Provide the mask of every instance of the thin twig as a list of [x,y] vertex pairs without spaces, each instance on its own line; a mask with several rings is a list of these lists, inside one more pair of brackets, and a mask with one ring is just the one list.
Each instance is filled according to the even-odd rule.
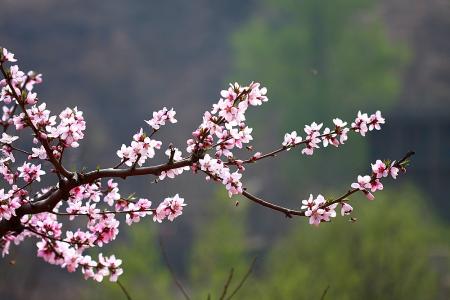
[[324,300],[327,293],[330,287],[330,285],[327,285],[327,286],[323,292],[321,297],[320,300]]
[[78,246],[82,245],[85,246],[92,247],[93,245],[86,243],[76,243],[65,240],[47,235],[38,231],[34,228],[32,226],[28,225],[29,226],[25,226],[25,230],[27,230],[33,233],[42,237],[43,238],[48,239],[54,242],[61,242],[69,244],[74,246]]
[[11,145],[12,144],[7,144],[10,148],[21,153],[28,155],[32,155],[32,153],[23,149],[21,149]]
[[225,299],[225,297],[227,293],[228,288],[231,282],[233,276],[234,270],[235,269],[231,268],[228,278],[224,286],[224,288],[221,296],[220,299],[221,300]]
[[160,234],[159,239],[159,243],[163,257],[167,267],[168,268],[173,280],[179,289],[182,293],[186,300],[190,300],[190,298],[189,296],[177,278],[174,271],[171,266],[169,262],[168,257],[163,244],[162,236]]
[[238,285],[235,289],[227,299],[228,300],[230,300],[239,290],[243,285],[251,273],[254,267],[256,261],[256,257],[255,257],[252,262],[247,272]]
[[49,212],[55,215],[64,216],[87,216],[96,215],[119,214],[129,213],[150,212],[154,213],[157,210],[155,209],[145,209],[143,210],[131,210],[125,211],[127,210],[121,211],[103,211],[92,213],[85,213],[77,212],[71,213],[57,212],[53,211]]
[[128,159],[123,159],[122,161],[113,167],[113,169],[117,169],[125,163]]
[[129,293],[122,283],[118,280],[117,279],[117,283],[122,291],[125,295],[127,299],[128,300],[132,300],[132,299]]

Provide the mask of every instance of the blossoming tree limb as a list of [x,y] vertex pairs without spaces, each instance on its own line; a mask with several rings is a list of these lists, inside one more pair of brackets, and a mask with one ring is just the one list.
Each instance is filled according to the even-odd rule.
[[[152,175],[159,180],[176,177],[186,172],[205,175],[207,179],[224,185],[230,197],[240,195],[260,205],[283,213],[286,217],[300,216],[307,217],[310,224],[317,225],[328,222],[337,215],[336,210],[339,205],[341,215],[350,215],[353,209],[347,197],[360,191],[370,200],[374,199],[373,193],[383,188],[382,179],[389,176],[395,179],[399,172],[405,172],[408,160],[414,152],[409,152],[396,162],[376,160],[369,175],[359,176],[346,193],[334,199],[326,199],[320,194],[302,201],[299,209],[290,209],[260,198],[252,194],[243,186],[242,177],[247,166],[299,147],[303,155],[312,155],[321,145],[338,147],[345,143],[351,131],[364,136],[370,131],[380,130],[385,121],[379,111],[371,115],[359,112],[355,120],[350,125],[338,118],[333,119],[333,128],[322,128],[324,123],[306,125],[304,139],[294,131],[286,133],[278,148],[266,153],[256,152],[250,157],[240,159],[241,149],[254,150],[251,145],[253,129],[247,126],[245,115],[248,109],[259,106],[268,101],[267,90],[258,83],[252,83],[243,87],[236,83],[221,92],[221,98],[210,110],[204,113],[202,122],[187,141],[186,154],[171,144],[166,148],[167,163],[150,166],[146,163],[164,146],[155,137],[159,130],[168,123],[177,123],[174,110],[165,108],[152,114],[152,118],[146,121],[149,130],[139,129],[128,146],[123,144],[117,152],[119,161],[110,168],[76,172],[68,170],[64,165],[64,152],[70,148],[77,148],[84,135],[86,124],[82,112],[76,108],[66,108],[57,116],[51,114],[45,103],[40,102],[33,88],[42,82],[42,75],[33,72],[23,73],[17,65],[6,66],[17,61],[14,55],[5,48],[0,48],[0,68],[3,78],[0,83],[3,114],[0,123],[3,130],[0,140],[1,147],[0,170],[2,181],[0,192],[0,248],[3,256],[7,255],[12,243],[17,245],[27,238],[37,238],[37,256],[52,264],[58,265],[72,272],[80,268],[85,277],[100,281],[107,275],[111,281],[116,281],[123,272],[120,258],[99,254],[97,261],[85,252],[90,248],[101,247],[115,239],[119,231],[120,216],[124,216],[126,224],[130,225],[147,216],[152,216],[155,222],[172,221],[182,214],[185,202],[178,194],[166,198],[154,207],[149,199],[120,196],[117,178]],[[30,150],[18,147],[18,140],[31,131],[33,146]],[[45,175],[55,183],[45,187],[40,181]],[[79,227],[80,220],[85,220],[85,228]]]

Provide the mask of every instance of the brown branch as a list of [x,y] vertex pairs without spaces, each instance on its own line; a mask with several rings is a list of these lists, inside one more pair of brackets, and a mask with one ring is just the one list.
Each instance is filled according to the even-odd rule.
[[[292,218],[294,216],[305,216],[306,210],[296,210],[287,208],[273,203],[260,198],[248,192],[244,188],[242,195],[248,199],[258,204],[271,209],[277,211],[284,213],[286,217]],[[340,203],[344,201],[347,197],[359,191],[359,189],[351,189],[339,197],[334,200],[326,202],[321,208],[325,208],[336,203]],[[393,165],[394,167],[403,168],[404,163],[408,161],[411,156],[416,153],[413,151],[408,151],[404,156],[404,157],[399,160]]]
[[244,196],[250,200],[258,204],[271,209],[284,213],[286,217],[291,218],[295,215],[296,216],[304,216],[305,212],[306,211],[300,210],[295,210],[280,206],[267,201],[257,197],[251,194],[244,190],[242,194]]
[[74,188],[84,184],[90,184],[101,178],[122,178],[124,179],[130,176],[157,175],[164,171],[192,165],[196,160],[189,158],[169,164],[162,164],[154,166],[123,169],[115,169],[111,168],[92,171],[82,174],[78,174],[77,179],[61,179],[59,183],[59,187],[52,192],[46,197],[38,201],[33,202],[29,202],[23,205],[16,210],[16,215],[9,220],[4,219],[0,221],[0,237],[4,236],[7,232],[13,231],[19,233],[24,229],[20,222],[20,218],[27,214],[35,214],[45,212],[52,212],[53,208],[61,201],[69,197],[69,191]]

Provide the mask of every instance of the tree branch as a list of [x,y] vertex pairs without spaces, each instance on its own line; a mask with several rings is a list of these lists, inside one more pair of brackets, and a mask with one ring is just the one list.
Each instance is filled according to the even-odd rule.
[[59,187],[44,198],[39,197],[40,200],[34,202],[30,202],[23,205],[16,210],[16,215],[9,220],[4,219],[0,221],[0,238],[4,236],[7,232],[13,231],[19,233],[24,229],[20,222],[20,218],[27,214],[35,214],[45,212],[52,212],[53,208],[61,201],[69,197],[69,191],[74,188],[84,184],[88,184],[102,178],[122,178],[124,179],[130,176],[157,175],[164,171],[192,165],[196,160],[189,158],[183,160],[171,163],[172,164],[167,163],[154,166],[122,169],[117,169],[109,168],[92,171],[78,175],[76,179],[69,179],[65,178],[60,180]]
[[[248,199],[260,205],[271,209],[277,211],[284,213],[286,217],[291,218],[294,216],[305,216],[306,210],[296,210],[287,208],[273,203],[260,198],[248,192],[244,188],[242,195]],[[358,189],[350,189],[344,194],[334,200],[326,202],[321,208],[325,208],[336,203],[340,203],[344,201],[347,197],[361,190]],[[404,157],[397,161],[395,163],[393,166],[404,170],[404,165],[415,152],[413,151],[408,151],[404,156]]]

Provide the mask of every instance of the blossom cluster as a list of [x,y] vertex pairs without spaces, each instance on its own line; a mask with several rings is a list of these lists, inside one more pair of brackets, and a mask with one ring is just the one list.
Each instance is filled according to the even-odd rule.
[[117,154],[127,166],[132,166],[136,164],[141,167],[145,163],[147,159],[155,157],[155,149],[160,149],[162,144],[161,142],[150,138],[146,133],[144,133],[142,127],[139,132],[134,135],[130,146],[127,147],[125,144],[122,144],[121,149],[117,151]]
[[370,201],[374,199],[373,193],[384,188],[381,182],[381,178],[391,175],[392,179],[396,179],[400,169],[396,165],[396,161],[390,162],[384,162],[380,160],[376,160],[375,164],[372,164],[372,174],[363,176],[358,175],[357,182],[351,184],[351,188],[361,190]]
[[225,186],[227,190],[230,197],[235,194],[242,194],[242,184],[240,181],[242,174],[237,171],[231,173],[230,168],[225,165],[224,162],[218,159],[211,158],[209,154],[206,154],[203,159],[199,160],[200,169],[208,174],[207,179],[211,177],[216,180],[221,181]]
[[385,120],[382,116],[380,110],[368,117],[366,113],[361,114],[360,110],[355,120],[348,128],[347,123],[338,118],[333,119],[334,126],[333,130],[327,127],[322,130],[323,123],[318,124],[314,122],[310,125],[306,125],[304,129],[306,136],[304,141],[302,141],[302,137],[298,135],[296,131],[292,131],[291,133],[286,133],[282,145],[288,150],[300,144],[304,144],[305,146],[301,151],[302,154],[309,155],[313,155],[315,149],[320,148],[320,143],[325,147],[331,145],[338,147],[348,140],[348,132],[351,130],[360,133],[363,137],[369,131],[381,129],[381,124],[385,124]]
[[85,122],[83,116],[83,112],[78,110],[76,106],[74,109],[67,108],[61,112],[59,116],[60,122],[57,127],[47,127],[47,131],[49,132],[49,137],[58,138],[64,147],[71,147],[75,148],[79,146],[78,141],[84,138],[84,134],[83,132],[86,128]]
[[[234,149],[241,149],[253,140],[252,133],[253,129],[247,126],[245,114],[250,107],[255,106],[259,106],[268,101],[266,87],[260,87],[260,83],[252,83],[248,86],[242,88],[238,83],[234,83],[226,90],[221,90],[219,102],[213,105],[211,111],[206,111],[203,116],[203,121],[197,129],[192,133],[193,137],[187,141],[187,152],[193,155],[202,157],[194,168],[199,169],[207,173],[207,179],[211,178],[224,184],[230,197],[233,195],[242,193],[242,184],[240,180],[245,169],[235,158]],[[233,172],[226,164],[232,162],[239,168]],[[209,150],[215,150],[214,158],[204,152]]]
[[[151,208],[152,202],[147,199],[142,198],[136,201],[131,198],[124,199],[120,197],[117,184],[110,179],[103,190],[100,182],[80,186],[71,190],[64,209],[61,203],[53,211],[32,215],[27,215],[21,218],[21,222],[27,230],[15,236],[9,235],[2,237],[0,244],[3,256],[8,254],[11,243],[18,244],[27,237],[35,236],[41,239],[37,242],[37,255],[49,263],[65,268],[70,272],[74,272],[79,266],[85,278],[92,278],[97,281],[101,281],[107,275],[111,281],[116,281],[118,276],[124,271],[120,268],[121,261],[113,255],[108,258],[100,254],[97,261],[93,260],[90,255],[84,254],[87,249],[94,247],[101,247],[116,239],[119,232],[120,221],[115,217],[121,214],[125,214],[125,221],[128,225],[139,222],[141,218],[153,215],[154,221],[160,223],[166,218],[172,221],[181,214],[185,205],[184,200],[177,194],[173,197],[168,197],[161,202],[157,208]],[[67,230],[64,234],[63,223],[58,220],[58,216],[67,217],[71,220],[75,218],[86,218],[86,230],[79,228],[75,231]],[[18,201],[5,202],[13,207],[0,206],[0,212],[5,219],[9,219],[20,205]],[[101,203],[112,208],[112,211],[99,208]],[[0,193],[1,200],[9,197],[2,189]],[[48,192],[44,189],[42,193]]]
[[[318,225],[323,222],[329,222],[336,214],[335,210],[339,204],[341,207],[341,216],[348,215],[353,211],[353,208],[345,197],[332,201],[327,201],[320,193],[315,199],[311,193],[307,200],[302,200],[302,204],[301,209],[304,210],[304,215],[309,218],[309,223],[313,225]],[[390,175],[394,179],[396,179],[400,170],[405,171],[402,165],[395,162],[384,162],[380,160],[376,160],[375,164],[371,164],[372,170],[372,174],[363,176],[359,175],[357,182],[351,184],[352,190],[345,195],[347,196],[360,190],[369,200],[374,200],[373,192],[383,189],[383,184],[381,183],[381,179]]]
[[164,201],[159,204],[154,213],[153,220],[158,222],[160,223],[166,218],[172,221],[177,217],[181,215],[182,213],[183,207],[186,206],[182,197],[181,199],[177,193],[174,197],[165,198]]
[[302,209],[306,209],[305,216],[309,217],[309,223],[312,224],[317,225],[323,222],[328,222],[333,218],[337,216],[335,210],[338,204],[336,203],[325,207],[326,202],[325,198],[319,194],[315,199],[311,193],[307,200],[302,200]]
[[11,190],[5,193],[5,189],[0,189],[0,221],[3,219],[9,220],[11,217],[16,215],[15,210],[20,207],[22,201],[21,197],[14,192],[17,188],[17,186],[13,186]]
[[152,127],[155,131],[159,129],[160,129],[161,126],[165,125],[166,120],[167,121],[171,123],[177,123],[177,121],[174,116],[175,116],[176,112],[175,112],[172,107],[169,111],[165,106],[163,109],[156,112],[153,112],[153,116],[151,120],[145,121],[145,122]]
[[[124,272],[120,267],[122,261],[113,255],[109,257],[105,257],[100,253],[97,261],[93,260],[90,255],[84,255],[83,253],[87,248],[91,247],[97,242],[98,238],[90,232],[84,232],[79,230],[75,232],[69,231],[65,231],[65,238],[63,235],[62,224],[57,221],[56,215],[49,213],[43,213],[27,217],[23,217],[21,221],[30,229],[22,233],[13,240],[17,245],[19,239],[23,240],[24,237],[34,234],[38,236],[46,237],[37,242],[37,256],[41,258],[48,263],[66,268],[69,272],[73,272],[80,266],[85,278],[92,278],[97,281],[102,281],[104,276],[109,276],[110,281],[117,281],[118,276]],[[3,249],[9,249],[9,245]]]

